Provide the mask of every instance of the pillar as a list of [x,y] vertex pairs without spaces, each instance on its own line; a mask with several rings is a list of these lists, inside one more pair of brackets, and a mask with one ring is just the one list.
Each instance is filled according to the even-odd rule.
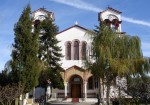
[[51,88],[49,84],[47,87],[46,95],[49,97],[50,97],[52,93],[51,92]]
[[67,97],[67,83],[64,83],[65,89],[65,97]]
[[84,97],[86,101],[87,95],[87,81],[84,81]]
[[72,42],[71,47],[71,60],[74,60],[74,42]]

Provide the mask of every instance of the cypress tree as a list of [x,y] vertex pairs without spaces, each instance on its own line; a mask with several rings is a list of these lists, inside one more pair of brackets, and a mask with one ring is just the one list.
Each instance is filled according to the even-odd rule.
[[38,68],[39,63],[38,56],[38,39],[39,29],[37,28],[36,27],[33,34],[32,31],[32,26],[31,11],[30,5],[27,5],[27,6],[23,11],[18,21],[15,25],[14,29],[15,35],[14,43],[13,45],[14,49],[12,52],[12,66],[13,80],[16,82],[21,82],[21,84],[24,88],[24,93],[30,92],[33,87],[37,86],[38,82],[39,66]]
[[[63,88],[63,80],[60,74],[61,66],[62,65],[58,62],[61,60],[62,55],[60,51],[61,51],[61,48],[57,45],[59,42],[56,38],[56,34],[58,33],[58,29],[57,25],[54,24],[53,20],[48,17],[46,17],[41,23],[41,28],[40,28],[43,33],[40,37],[39,40],[40,44],[39,42],[39,57],[44,63],[46,67],[45,69],[47,70],[41,72],[41,78],[38,79],[42,82],[39,83],[44,86],[46,85],[46,80],[50,79],[54,88]],[[43,77],[44,75],[45,79]]]

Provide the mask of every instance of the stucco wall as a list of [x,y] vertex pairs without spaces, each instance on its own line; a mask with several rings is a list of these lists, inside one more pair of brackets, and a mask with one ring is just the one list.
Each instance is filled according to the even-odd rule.
[[61,53],[62,53],[64,57],[63,57],[61,62],[62,64],[62,68],[66,69],[65,70],[69,68],[70,67],[75,65],[79,67],[83,67],[84,66],[82,60],[66,60],[65,57],[65,44],[67,41],[71,41],[72,42],[76,39],[80,40],[79,41],[79,42],[86,41],[87,43],[87,51],[86,51],[88,54],[88,48],[89,50],[91,43],[90,45],[91,41],[90,42],[89,37],[87,37],[87,33],[86,30],[84,30],[78,27],[74,27],[70,29],[58,34],[56,37],[59,41],[60,41],[58,45],[61,46],[62,50]]

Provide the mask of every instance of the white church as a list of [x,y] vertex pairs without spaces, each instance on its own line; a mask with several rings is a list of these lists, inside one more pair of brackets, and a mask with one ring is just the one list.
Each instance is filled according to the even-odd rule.
[[[81,26],[76,22],[74,25],[60,32],[56,35],[56,37],[60,42],[59,41],[59,46],[61,46],[62,50],[61,52],[64,56],[61,61],[63,70],[60,72],[64,81],[64,86],[66,87],[62,90],[58,89],[52,89],[52,95],[56,98],[66,98],[70,99],[73,98],[77,98],[87,100],[91,98],[96,99],[98,92],[98,79],[93,76],[90,71],[90,70],[85,69],[84,64],[83,66],[83,61],[88,58],[89,60],[89,54],[91,46],[91,41],[86,35],[88,29],[85,29],[87,28]],[[121,12],[110,7],[107,8],[107,9],[103,11],[98,13],[98,19],[100,23],[100,21],[104,21],[115,31],[116,31],[119,36],[125,35],[125,32],[122,32],[121,27],[122,20],[121,19]],[[54,13],[48,11],[43,8],[41,8],[31,13],[33,18],[34,18],[34,21],[42,21],[45,17],[45,15],[51,17],[54,21]],[[111,87],[111,92],[110,97],[116,97],[114,96],[118,93],[115,93],[115,88]],[[101,96],[106,97],[106,92],[102,93],[101,92]]]

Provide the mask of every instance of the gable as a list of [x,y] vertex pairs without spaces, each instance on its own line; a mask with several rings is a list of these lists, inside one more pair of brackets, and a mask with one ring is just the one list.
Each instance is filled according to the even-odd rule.
[[80,30],[87,31],[87,29],[78,25],[74,25],[74,26],[68,28],[62,31],[61,31],[56,35],[59,35],[64,32],[68,31],[74,28],[76,28]]
[[57,34],[56,37],[60,42],[61,40],[61,47],[63,43],[63,46],[65,42],[70,41],[72,42],[73,40],[78,39],[80,41],[84,41],[82,40],[87,41],[88,40],[87,37],[85,37],[87,33],[87,29],[84,28],[80,26],[76,25],[73,26],[62,31]]

